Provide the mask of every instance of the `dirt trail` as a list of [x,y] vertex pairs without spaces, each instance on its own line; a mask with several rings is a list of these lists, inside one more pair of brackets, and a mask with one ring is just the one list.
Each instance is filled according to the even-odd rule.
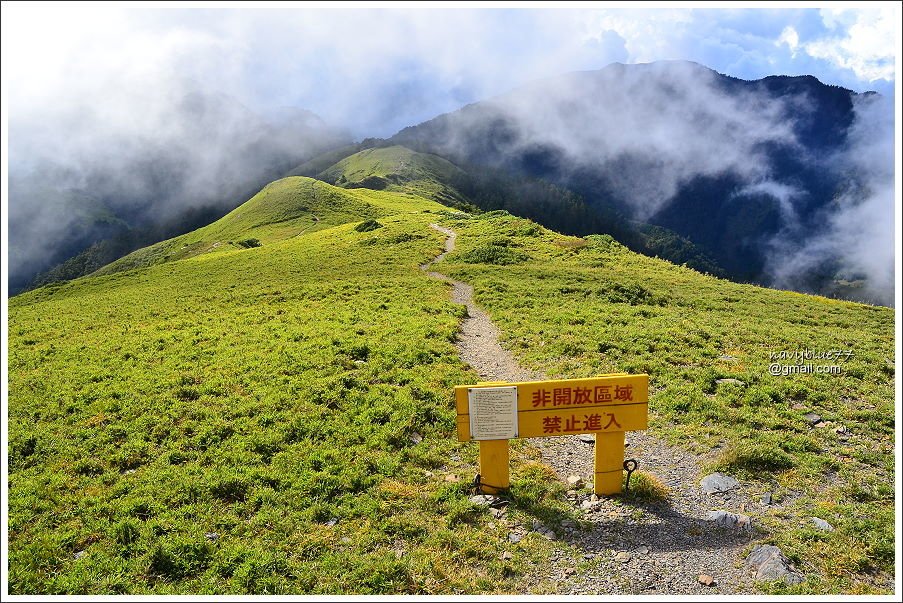
[[[669,501],[634,503],[615,498],[603,498],[590,510],[585,510],[582,526],[554,526],[557,540],[571,544],[580,552],[576,556],[564,546],[557,547],[546,563],[533,567],[523,585],[523,593],[590,594],[718,594],[756,592],[742,566],[742,550],[750,543],[751,535],[745,532],[717,529],[703,519],[709,511],[721,509],[751,515],[763,510],[757,493],[747,491],[744,486],[722,495],[705,495],[699,487],[698,457],[672,447],[643,432],[627,432],[627,457],[639,460],[640,469],[655,476],[671,490]],[[485,380],[512,381],[543,379],[543,374],[521,367],[512,354],[499,344],[499,330],[473,300],[473,287],[430,270],[455,248],[456,233],[433,223],[429,226],[446,235],[445,251],[421,268],[433,277],[452,284],[452,301],[467,306],[468,316],[463,322],[457,344],[462,359],[473,367]],[[591,482],[593,450],[592,437],[570,436],[529,440],[541,451],[543,462],[552,467],[563,481],[568,475],[579,475]],[[590,497],[580,492],[567,499],[579,509]],[[520,526],[508,521],[509,533],[523,535],[534,526]],[[698,581],[701,573],[714,577],[715,584],[706,587]]]

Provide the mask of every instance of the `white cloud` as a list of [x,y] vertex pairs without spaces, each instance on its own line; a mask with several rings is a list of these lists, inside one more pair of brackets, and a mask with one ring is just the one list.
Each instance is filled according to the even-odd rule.
[[826,60],[841,68],[853,71],[858,78],[871,82],[878,80],[892,81],[895,76],[895,52],[897,48],[896,30],[900,21],[900,5],[883,5],[885,6],[850,9],[828,9],[821,11],[825,25],[833,31],[840,30],[840,35],[821,38],[803,44],[803,48],[810,56]]
[[777,45],[786,44],[789,48],[791,50],[792,56],[796,57],[796,52],[799,45],[799,36],[796,30],[791,26],[785,27],[775,44]]

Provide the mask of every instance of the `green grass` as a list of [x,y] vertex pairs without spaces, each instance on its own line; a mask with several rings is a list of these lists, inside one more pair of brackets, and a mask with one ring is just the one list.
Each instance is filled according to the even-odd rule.
[[416,152],[397,145],[389,147],[367,149],[346,157],[318,174],[319,179],[343,188],[362,188],[401,192],[410,192],[455,207],[473,208],[466,199],[448,183],[463,175],[462,171],[452,163],[436,155]]
[[[416,593],[493,592],[513,589],[525,563],[538,559],[552,545],[539,537],[508,545],[504,526],[492,524],[488,511],[468,503],[468,483],[475,471],[475,446],[456,443],[452,385],[477,380],[459,360],[453,342],[462,310],[449,302],[447,285],[429,278],[417,267],[441,250],[441,236],[428,227],[440,205],[399,195],[361,191],[358,201],[373,200],[355,221],[272,243],[260,231],[280,225],[256,225],[262,247],[226,250],[144,268],[42,288],[11,299],[9,330],[9,586],[12,593]],[[564,513],[547,475],[515,466],[513,492],[528,510],[511,512],[527,524],[535,514]],[[380,215],[381,229],[363,233],[354,229],[370,215]],[[500,561],[502,551],[514,550],[515,561]],[[449,473],[462,477],[458,483],[444,481]],[[347,196],[319,183],[316,189]]]
[[[503,333],[504,343],[527,365],[554,377],[576,378],[611,372],[649,373],[651,432],[699,454],[705,470],[722,469],[746,481],[753,491],[772,491],[783,504],[756,518],[766,537],[780,546],[812,579],[801,588],[805,592],[880,592],[893,572],[894,542],[893,372],[885,361],[894,357],[894,314],[889,309],[733,283],[630,252],[606,236],[577,239],[538,229],[533,222],[497,213],[443,222],[458,232],[458,247],[438,269],[455,278],[475,285],[475,300],[489,312]],[[804,350],[852,350],[853,356],[840,362],[842,374],[796,374],[784,377],[769,374],[772,352]],[[805,522],[812,515],[826,519],[838,529],[830,533],[814,532]],[[834,425],[812,429],[802,415],[814,411]],[[847,426],[850,438],[844,442],[833,428]],[[519,261],[498,261],[502,249]],[[718,383],[723,378],[743,381]]]
[[[808,577],[800,592],[833,593],[883,592],[894,561],[893,424],[893,314],[892,310],[731,283],[627,251],[609,237],[567,238],[501,212],[469,217],[407,192],[342,189],[301,177],[273,182],[245,205],[206,228],[143,251],[101,275],[41,288],[9,300],[9,585],[13,593],[442,593],[511,592],[554,545],[534,534],[511,546],[504,526],[468,501],[467,482],[476,470],[476,446],[456,443],[452,385],[479,380],[460,360],[453,344],[464,309],[450,303],[447,286],[417,269],[441,250],[441,236],[427,226],[436,220],[458,231],[458,249],[436,269],[474,285],[476,298],[500,326],[505,344],[527,365],[553,376],[580,377],[609,372],[649,373],[651,432],[698,453],[703,464],[729,471],[761,491],[774,491],[777,505],[754,520]],[[512,446],[511,519],[529,525],[534,517],[553,525],[569,514],[560,485],[523,441]],[[841,375],[769,375],[770,351],[853,349]],[[831,428],[811,429],[802,416],[809,411],[848,428],[851,439],[843,442]],[[818,533],[805,523],[814,514],[834,524],[836,532]],[[637,481],[645,497],[661,496],[653,482]],[[257,238],[259,248],[230,244]],[[512,561],[499,560],[505,549],[515,553]]]

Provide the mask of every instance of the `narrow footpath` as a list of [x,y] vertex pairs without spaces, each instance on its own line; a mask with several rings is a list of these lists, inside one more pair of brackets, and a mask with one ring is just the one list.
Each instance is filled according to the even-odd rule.
[[[637,459],[641,470],[655,476],[671,490],[666,502],[627,502],[616,497],[594,500],[586,493],[569,491],[568,501],[584,515],[580,525],[555,526],[557,537],[542,526],[522,526],[506,518],[512,543],[533,529],[544,532],[547,537],[583,550],[577,556],[560,545],[545,563],[538,564],[527,577],[521,594],[732,594],[756,592],[749,573],[743,566],[742,555],[754,536],[746,530],[720,528],[705,519],[710,511],[721,510],[752,515],[764,509],[759,501],[760,493],[747,491],[743,484],[729,492],[713,495],[701,492],[698,457],[669,446],[644,432],[628,432],[626,457]],[[430,276],[452,284],[452,302],[466,306],[468,312],[456,344],[462,358],[486,381],[519,381],[543,379],[543,374],[522,367],[510,352],[499,344],[499,330],[473,300],[473,287],[435,272],[436,265],[455,248],[456,232],[433,223],[429,226],[446,235],[444,252],[420,267]],[[541,451],[542,459],[563,481],[570,475],[582,476],[586,481],[592,481],[593,436],[567,436],[528,440]]]

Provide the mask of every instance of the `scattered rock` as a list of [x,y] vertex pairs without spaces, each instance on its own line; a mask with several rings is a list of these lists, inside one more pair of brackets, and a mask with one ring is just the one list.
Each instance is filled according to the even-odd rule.
[[584,487],[584,481],[582,477],[575,475],[569,475],[566,480],[569,486],[573,489],[578,489]]
[[715,381],[717,385],[726,384],[736,384],[741,386],[745,386],[745,382],[738,379],[732,378],[723,378],[721,379],[716,379]]
[[717,526],[741,530],[752,530],[752,525],[751,518],[747,515],[731,513],[724,510],[718,510],[709,512],[705,520],[713,523]]
[[446,482],[456,483],[460,481],[460,478],[456,475],[452,474],[448,474],[444,478]]
[[792,410],[800,411],[806,409],[806,406],[800,403],[794,403],[791,407]]
[[566,519],[561,522],[561,527],[566,528],[573,528],[577,527],[577,523],[574,520],[570,519]]
[[778,547],[771,545],[758,545],[752,551],[745,561],[746,566],[752,568],[755,572],[755,579],[761,581],[783,580],[786,584],[798,584],[804,581],[803,577],[795,571]]
[[515,532],[509,532],[508,537],[508,541],[512,543],[517,543],[519,542],[523,539],[523,535]]
[[501,560],[507,561],[513,559],[513,554],[507,551],[505,551],[501,556]]
[[590,444],[594,444],[595,442],[595,436],[590,434],[582,434],[577,436],[579,440],[583,443]]
[[497,508],[491,507],[490,510],[490,514],[497,519],[498,519],[502,518],[506,511],[506,509],[504,508]]
[[739,482],[735,479],[729,476],[719,473],[713,473],[702,478],[700,483],[702,491],[707,494],[724,493],[740,486]]
[[599,509],[601,505],[601,501],[593,501],[590,499],[586,499],[581,504],[581,509],[588,511],[595,511]]
[[396,558],[396,559],[400,559],[405,555],[405,551],[400,549],[394,549],[393,552]]
[[578,494],[576,490],[568,490],[566,493],[566,497],[570,498],[574,498],[577,497],[577,493]]
[[433,472],[429,471],[425,471],[425,477],[430,478],[431,478],[434,476]]
[[761,499],[761,503],[765,505],[771,505],[773,500],[773,496],[772,493],[768,492],[762,495]]
[[829,532],[834,531],[834,527],[828,522],[820,518],[815,517],[811,517],[810,520],[813,525],[819,530]]
[[128,469],[123,472],[125,475],[129,475],[135,473],[136,471],[136,469]]
[[700,574],[698,577],[698,582],[705,586],[712,586],[717,585],[713,577],[709,575],[705,574]]
[[470,502],[479,506],[484,506],[488,507],[494,503],[498,500],[496,496],[490,495],[481,494],[472,496],[469,499]]
[[208,540],[216,542],[220,537],[220,534],[215,532],[207,532],[209,533],[205,533],[205,538]]
[[814,426],[822,421],[822,417],[815,413],[809,412],[811,413],[804,414],[802,418],[811,426]]
[[615,560],[624,563],[628,563],[632,558],[631,553],[621,551],[615,555]]
[[332,518],[328,520],[323,524],[329,527],[335,526],[338,522],[338,518]]
[[80,559],[86,555],[87,555],[87,551],[85,550],[81,550],[83,551],[79,551],[74,554],[74,557],[76,560]]
[[828,424],[827,423],[823,421],[820,421],[812,426],[815,428],[822,428],[826,426]]
[[724,354],[720,356],[719,357],[720,360],[729,361],[735,361],[737,358],[733,356],[726,354]]
[[421,434],[415,432],[411,434],[409,438],[412,443],[415,444],[422,442],[423,438]]
[[596,556],[592,553],[585,553],[583,556],[584,559],[589,560],[593,559]]
[[594,503],[598,502],[600,500],[598,496],[594,493],[591,496],[590,494],[589,500]]
[[576,569],[571,567],[564,569],[564,573],[566,576],[570,576],[576,574]]
[[649,548],[645,546],[642,546],[634,551],[638,554],[644,555],[649,553]]

